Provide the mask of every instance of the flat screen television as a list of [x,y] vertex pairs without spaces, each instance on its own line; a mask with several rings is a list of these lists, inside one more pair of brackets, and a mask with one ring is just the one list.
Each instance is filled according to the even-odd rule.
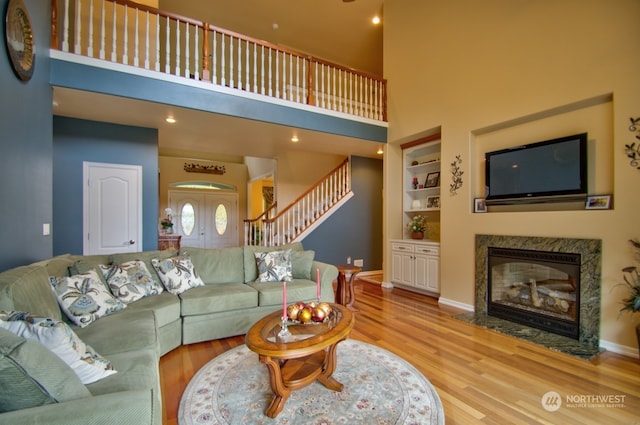
[[485,153],[486,201],[488,205],[516,203],[553,202],[583,200],[587,193],[587,133],[574,135]]

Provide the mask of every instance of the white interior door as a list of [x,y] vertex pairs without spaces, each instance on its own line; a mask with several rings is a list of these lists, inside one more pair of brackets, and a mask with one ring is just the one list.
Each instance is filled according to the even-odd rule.
[[109,254],[121,252],[134,252],[142,250],[142,166],[83,162],[83,232],[84,237],[83,248],[83,255],[104,254]]
[[174,233],[182,236],[181,246],[188,247],[220,248],[225,247],[238,246],[238,193],[221,192],[207,193],[192,191],[168,191],[169,204],[174,214]]

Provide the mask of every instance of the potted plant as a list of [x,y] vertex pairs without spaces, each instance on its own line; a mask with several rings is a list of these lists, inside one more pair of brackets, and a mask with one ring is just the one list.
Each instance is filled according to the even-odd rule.
[[416,215],[411,218],[411,220],[407,223],[407,227],[410,232],[412,239],[423,239],[428,228],[426,217],[420,215]]
[[[635,265],[622,268],[624,284],[619,284],[628,288],[628,293],[623,299],[621,303],[624,306],[620,309],[620,313],[628,312],[635,313],[640,311],[640,273]],[[636,262],[640,261],[640,242],[635,240],[630,240],[636,252]],[[640,323],[637,324],[635,329],[640,353]]]
[[162,219],[161,218],[160,224],[165,234],[172,234],[173,232],[172,212],[171,208],[167,208],[165,209],[166,217]]

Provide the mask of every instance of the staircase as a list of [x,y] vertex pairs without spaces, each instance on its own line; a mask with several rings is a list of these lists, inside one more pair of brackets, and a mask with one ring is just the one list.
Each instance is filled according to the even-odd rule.
[[352,197],[349,160],[345,159],[342,163],[281,211],[275,214],[277,207],[276,203],[256,218],[244,220],[244,245],[276,246],[301,241],[311,232],[335,212]]

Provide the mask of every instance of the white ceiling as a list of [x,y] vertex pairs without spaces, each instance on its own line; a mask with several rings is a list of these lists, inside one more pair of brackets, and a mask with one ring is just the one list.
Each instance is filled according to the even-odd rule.
[[[245,119],[156,103],[65,88],[54,87],[54,115],[140,127],[155,128],[159,129],[159,151],[161,155],[196,157],[203,159],[222,159],[226,158],[230,161],[241,161],[241,157],[248,156],[264,158],[276,158],[283,152],[293,150],[344,155],[352,155],[371,158],[382,157],[376,153],[381,144],[376,142]],[[176,120],[176,124],[169,124],[164,119],[172,115]],[[293,143],[290,138],[296,134],[300,142]]]

